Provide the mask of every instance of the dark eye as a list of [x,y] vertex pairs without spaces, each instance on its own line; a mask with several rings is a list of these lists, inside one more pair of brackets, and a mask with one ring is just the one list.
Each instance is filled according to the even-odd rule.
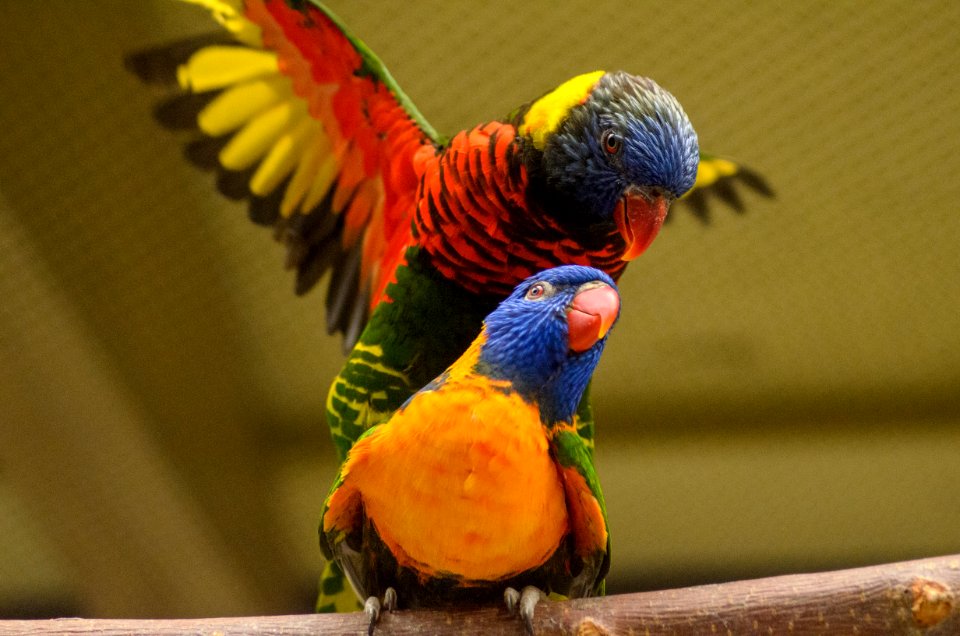
[[601,142],[604,149],[608,154],[614,155],[618,154],[621,150],[623,143],[622,137],[613,130],[607,130],[602,133]]
[[544,297],[546,293],[546,287],[544,283],[534,283],[528,290],[525,296],[526,300],[538,300]]

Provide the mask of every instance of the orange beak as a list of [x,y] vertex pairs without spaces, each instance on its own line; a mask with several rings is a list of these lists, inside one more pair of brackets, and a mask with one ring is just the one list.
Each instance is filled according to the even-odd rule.
[[619,315],[620,299],[616,290],[604,283],[599,283],[582,290],[575,295],[567,315],[569,338],[569,349],[578,353],[586,351],[605,336]]
[[630,261],[642,254],[657,236],[667,215],[670,203],[667,197],[661,193],[649,195],[636,188],[629,188],[617,204],[614,215],[617,227],[626,244],[626,248],[620,259]]

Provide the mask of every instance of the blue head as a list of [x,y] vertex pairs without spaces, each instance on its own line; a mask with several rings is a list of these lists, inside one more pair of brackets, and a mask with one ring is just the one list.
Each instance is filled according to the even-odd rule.
[[506,380],[525,398],[539,405],[542,420],[546,425],[571,419],[600,357],[610,328],[619,316],[619,297],[615,283],[607,274],[590,267],[569,265],[546,270],[525,280],[485,320],[486,340],[480,351],[477,369],[492,378]]
[[569,108],[556,128],[538,140],[542,155],[542,177],[548,198],[547,211],[562,209],[568,221],[597,225],[616,226],[624,240],[623,259],[630,260],[643,252],[657,235],[672,201],[686,193],[695,182],[699,161],[699,151],[696,133],[678,101],[652,80],[623,72],[599,73],[580,77],[598,77],[583,101]]

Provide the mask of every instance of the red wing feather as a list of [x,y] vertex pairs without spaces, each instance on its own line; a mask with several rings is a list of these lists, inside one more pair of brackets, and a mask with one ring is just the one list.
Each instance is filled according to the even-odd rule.
[[247,17],[262,28],[264,46],[277,51],[279,69],[292,79],[294,92],[307,102],[309,114],[323,123],[334,148],[349,144],[331,201],[332,213],[344,213],[341,245],[345,251],[362,239],[360,284],[366,290],[371,308],[380,298],[392,271],[388,263],[396,263],[397,255],[385,252],[388,246],[402,249],[408,242],[417,184],[412,157],[421,147],[432,143],[387,84],[390,78],[378,75],[367,51],[360,51],[329,14],[317,7],[308,5],[296,10],[282,1],[247,0]]
[[313,287],[328,268],[333,270],[328,297],[328,329],[344,331],[346,348],[352,346],[412,239],[411,230],[418,180],[413,161],[419,150],[433,155],[440,140],[373,53],[343,28],[339,20],[317,2],[288,3],[281,0],[248,0],[242,4],[233,0],[201,0],[241,43],[208,47],[202,40],[177,73],[182,86],[196,92],[216,95],[200,101],[194,124],[209,137],[192,145],[198,162],[210,164],[209,153],[217,153],[221,190],[235,197],[249,198],[253,220],[274,226],[276,237],[288,246],[287,266],[297,269],[297,292],[302,293]]

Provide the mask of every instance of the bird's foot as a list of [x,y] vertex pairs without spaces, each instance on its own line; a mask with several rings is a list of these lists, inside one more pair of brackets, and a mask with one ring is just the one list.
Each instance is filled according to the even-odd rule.
[[364,604],[364,612],[368,617],[369,621],[367,630],[368,636],[373,636],[374,630],[376,625],[379,621],[381,610],[392,611],[396,609],[397,605],[397,594],[394,588],[388,587],[385,592],[382,601],[374,595],[367,598]]
[[526,586],[520,593],[516,589],[509,587],[504,590],[504,599],[508,612],[512,615],[519,613],[520,618],[523,620],[526,632],[531,636],[534,634],[533,625],[533,621],[535,609],[539,602],[546,599],[545,592],[534,586]]

